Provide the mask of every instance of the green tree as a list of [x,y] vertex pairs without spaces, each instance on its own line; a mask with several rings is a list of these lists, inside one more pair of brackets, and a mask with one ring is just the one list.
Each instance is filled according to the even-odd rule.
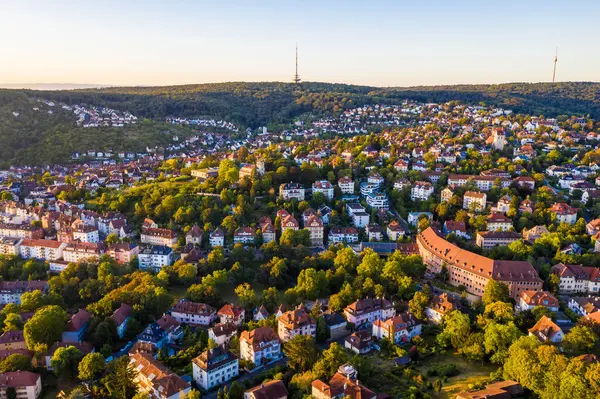
[[453,310],[445,315],[443,322],[443,331],[438,335],[437,340],[441,345],[446,346],[449,344],[456,348],[460,348],[466,341],[471,331],[470,320],[468,316],[457,310]]
[[31,370],[32,366],[31,359],[27,356],[18,353],[14,353],[5,358],[0,364],[0,372],[23,371],[27,370]]
[[105,359],[103,355],[99,353],[89,353],[84,356],[79,364],[78,369],[79,373],[78,378],[84,381],[89,381],[96,380],[99,376],[106,368],[106,363]]
[[486,285],[484,291],[482,298],[484,305],[488,305],[494,302],[510,302],[510,298],[509,289],[507,285],[494,279],[490,279]]
[[256,304],[256,294],[254,290],[249,283],[243,283],[235,288],[235,293],[239,299],[242,304],[247,307]]
[[30,350],[34,350],[36,343],[43,343],[49,346],[60,340],[65,326],[68,319],[68,315],[61,307],[54,305],[49,305],[39,309],[30,320],[28,320],[24,327],[24,336],[27,346]]
[[329,327],[326,322],[324,316],[323,318],[322,316],[317,318],[317,322],[316,337],[317,342],[324,342],[330,338],[330,334]]
[[411,312],[414,316],[420,320],[425,320],[426,316],[425,310],[430,300],[430,291],[428,286],[425,286],[423,290],[415,293],[413,297],[409,302],[409,308]]
[[102,383],[114,399],[127,399],[133,397],[137,391],[137,385],[134,380],[136,377],[136,372],[130,364],[127,356],[123,356],[111,361],[108,365],[106,376],[102,379]]
[[67,347],[61,347],[57,349],[51,359],[50,363],[54,372],[58,377],[62,377],[72,379],[76,376],[79,363],[82,359],[83,355],[80,350],[73,346],[69,346]]
[[310,370],[317,361],[319,353],[312,337],[304,335],[296,335],[296,336],[284,344],[284,348],[283,350],[288,359],[288,364],[298,372],[302,372]]
[[349,357],[340,344],[333,342],[327,350],[323,351],[321,359],[317,361],[312,369],[317,378],[328,380],[336,373],[339,367],[349,361]]
[[4,321],[4,327],[3,331],[6,332],[11,331],[22,330],[24,325],[22,319],[20,315],[16,313],[11,313],[6,316],[6,318]]
[[592,349],[598,340],[598,336],[593,331],[590,327],[583,325],[577,325],[570,330],[564,337],[562,343],[563,348],[568,352],[574,354],[582,354]]
[[508,352],[510,345],[518,339],[522,334],[512,321],[507,324],[500,324],[496,322],[491,322],[486,326],[484,340],[485,349],[487,354],[491,355],[490,360],[494,363],[499,364],[503,364],[508,356]]

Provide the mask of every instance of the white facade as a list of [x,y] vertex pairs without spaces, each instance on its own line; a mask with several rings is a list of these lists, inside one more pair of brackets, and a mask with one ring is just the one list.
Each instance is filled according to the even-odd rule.
[[236,377],[239,375],[239,360],[235,358],[230,361],[222,364],[215,368],[203,369],[195,362],[193,362],[193,378],[198,386],[206,390],[210,389],[216,386],[219,386]]
[[424,201],[428,199],[433,195],[434,189],[432,184],[427,182],[416,182],[411,189],[411,198],[413,201],[420,200]]

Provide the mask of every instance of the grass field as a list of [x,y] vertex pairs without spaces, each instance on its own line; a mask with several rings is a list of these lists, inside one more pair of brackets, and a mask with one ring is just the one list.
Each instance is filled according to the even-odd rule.
[[470,384],[478,384],[487,381],[491,372],[495,371],[497,367],[488,363],[471,362],[459,355],[453,354],[446,355],[437,355],[421,362],[417,369],[425,375],[428,368],[446,364],[455,364],[460,373],[456,376],[448,378],[448,381],[444,384],[442,392],[438,393],[432,393],[436,399],[446,399],[454,398],[458,392],[469,389]]

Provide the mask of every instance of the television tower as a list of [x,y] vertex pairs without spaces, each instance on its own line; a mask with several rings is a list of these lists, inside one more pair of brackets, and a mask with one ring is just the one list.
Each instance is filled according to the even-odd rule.
[[293,83],[298,84],[302,83],[298,72],[298,46],[296,42],[296,67],[295,74],[293,78]]
[[552,83],[555,83],[555,79],[557,63],[558,59],[557,55],[558,53],[558,47],[556,47],[556,52],[554,60],[554,67],[553,72]]

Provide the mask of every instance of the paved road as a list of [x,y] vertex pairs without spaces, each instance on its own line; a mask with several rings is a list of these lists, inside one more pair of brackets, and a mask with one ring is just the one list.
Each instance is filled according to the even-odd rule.
[[[254,372],[250,373],[245,373],[235,380],[234,381],[237,381],[245,390],[244,381],[253,379],[257,375],[261,373],[266,370],[269,370],[279,365],[284,365],[288,361],[287,357],[283,357],[283,358],[276,361]],[[207,393],[202,392],[202,399],[216,399],[218,390]],[[233,381],[229,381],[227,384],[221,385],[220,390],[225,385],[229,389]]]

